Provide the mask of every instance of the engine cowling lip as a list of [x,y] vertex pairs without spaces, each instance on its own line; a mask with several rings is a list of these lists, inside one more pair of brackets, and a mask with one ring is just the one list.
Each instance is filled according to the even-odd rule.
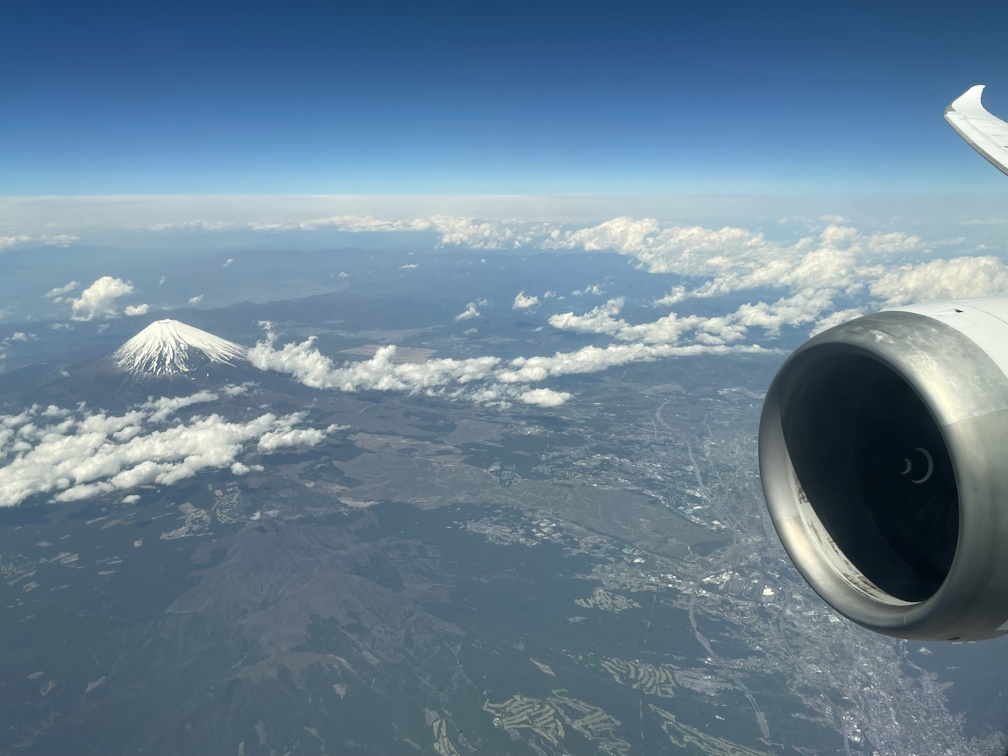
[[[770,516],[793,563],[816,591],[838,611],[854,621],[879,632],[918,639],[974,639],[1004,634],[1002,626],[1008,618],[1008,576],[997,560],[1008,540],[1008,498],[1008,454],[993,455],[995,449],[1008,450],[1008,379],[982,348],[956,329],[933,318],[910,312],[886,312],[858,319],[826,331],[799,348],[784,363],[768,389],[760,424],[760,470]],[[857,576],[838,563],[807,518],[813,507],[802,503],[784,437],[782,419],[790,390],[821,360],[841,353],[864,355],[881,363],[911,386],[928,408],[939,427],[952,458],[960,500],[959,541],[948,575],[932,596],[916,603],[901,601],[872,590],[871,584],[859,586]]]

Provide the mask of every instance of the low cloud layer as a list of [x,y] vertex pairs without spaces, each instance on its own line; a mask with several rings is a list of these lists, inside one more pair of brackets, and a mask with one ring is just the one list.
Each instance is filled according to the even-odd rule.
[[119,491],[125,492],[146,484],[171,485],[209,469],[230,469],[234,475],[254,469],[240,458],[250,454],[267,455],[284,448],[314,446],[323,441],[329,431],[306,427],[306,412],[278,416],[269,412],[244,422],[229,421],[215,413],[180,420],[175,414],[181,409],[218,400],[218,394],[206,390],[187,397],[153,399],[118,416],[100,410],[90,411],[81,406],[73,410],[52,406],[43,409],[37,405],[16,415],[0,415],[0,506],[14,506],[35,495],[47,495],[52,501],[67,502]]
[[[248,225],[251,230],[265,232],[330,228],[344,232],[433,232],[438,246],[480,250],[521,248],[566,251],[612,252],[632,258],[639,267],[651,273],[677,276],[694,282],[692,288],[679,283],[654,304],[669,307],[687,299],[766,289],[780,290],[780,299],[808,303],[803,315],[784,316],[783,321],[811,323],[814,330],[834,314],[837,299],[859,297],[887,305],[932,299],[1008,294],[1008,282],[1003,263],[993,256],[959,256],[950,259],[908,263],[933,254],[921,236],[901,231],[864,233],[836,214],[816,218],[817,229],[798,239],[783,241],[768,237],[763,231],[727,226],[720,228],[665,224],[653,218],[616,217],[601,223],[583,226],[539,221],[500,221],[444,216],[388,221],[368,216],[333,216],[287,224]],[[521,293],[515,298],[514,309],[527,309],[537,304],[538,297]],[[573,291],[573,295],[602,294],[599,285]]]
[[903,265],[882,273],[869,287],[871,295],[889,305],[904,305],[909,303],[963,297],[984,297],[1008,294],[1008,269],[1003,262],[991,256],[977,257],[963,257],[946,260],[939,259],[924,263]]
[[461,359],[433,359],[420,364],[396,362],[396,347],[392,345],[381,347],[370,360],[337,364],[317,349],[314,336],[300,343],[289,343],[278,348],[276,335],[269,324],[264,324],[267,336],[248,351],[249,360],[255,367],[288,375],[304,385],[318,389],[348,392],[369,391],[391,391],[466,400],[493,405],[521,404],[544,407],[560,406],[573,397],[571,393],[537,385],[549,379],[596,372],[637,362],[649,362],[668,357],[765,351],[758,345],[729,345],[713,339],[710,343],[677,344],[678,333],[662,343],[611,344],[604,347],[590,346],[569,352],[558,352],[549,356],[519,357],[507,360],[492,356]]
[[[311,339],[278,347],[272,332],[251,351],[254,365],[287,374],[310,387],[348,391],[389,390],[464,398],[483,403],[522,402],[554,407],[570,399],[570,393],[540,385],[548,379],[603,370],[620,365],[692,354],[770,349],[783,329],[804,328],[811,333],[862,312],[855,302],[889,305],[939,296],[990,294],[1008,292],[1008,269],[992,256],[906,265],[905,259],[931,254],[920,237],[900,232],[862,233],[839,218],[819,219],[817,231],[787,244],[769,239],[762,232],[730,227],[666,226],[652,219],[619,218],[589,227],[569,228],[542,223],[490,222],[453,223],[440,217],[429,221],[442,234],[441,243],[475,248],[533,246],[549,250],[608,251],[630,257],[644,271],[678,280],[664,297],[645,303],[668,310],[657,318],[635,322],[623,315],[627,297],[618,295],[591,308],[554,313],[546,321],[555,329],[599,336],[611,342],[547,356],[520,357],[508,361],[492,357],[432,360],[420,365],[397,364],[393,347],[385,347],[367,362],[337,364],[320,353]],[[677,310],[682,302],[750,292],[754,295],[733,310],[717,315],[680,314]],[[546,300],[521,290],[514,298],[513,310],[533,310]],[[603,294],[600,284],[572,291],[578,296]],[[471,302],[456,321],[476,317],[479,309]],[[373,229],[386,227],[373,219],[358,219],[362,227]],[[424,222],[414,221],[409,228],[427,228]],[[336,222],[342,227],[353,227],[345,218]]]
[[[679,277],[667,295],[656,300],[655,305],[669,308],[688,299],[767,289],[777,290],[779,300],[802,295],[809,307],[802,316],[813,331],[857,298],[868,308],[937,298],[1008,294],[1008,284],[998,257],[956,255],[942,261],[934,257],[933,248],[947,243],[961,248],[963,238],[928,243],[918,234],[898,230],[862,231],[841,215],[820,213],[800,220],[807,231],[797,238],[775,238],[764,231],[733,226],[713,227],[662,222],[652,217],[617,216],[598,223],[559,222],[544,220],[499,220],[440,214],[392,219],[351,212],[261,221],[235,217],[150,223],[143,227],[150,231],[216,233],[228,231],[275,234],[329,230],[344,233],[388,234],[423,233],[433,238],[435,247],[480,250],[538,249],[560,251],[610,252],[630,258],[642,269],[655,274]],[[73,314],[76,318],[113,317],[101,297],[91,303],[83,297]],[[574,290],[575,295],[602,295],[599,285]],[[514,309],[530,308],[534,295],[520,295]]]
[[28,235],[6,236],[0,235],[0,251],[9,248],[21,246],[41,245],[52,247],[68,247],[75,242],[81,237],[70,234],[44,234],[37,236]]
[[[321,391],[405,393],[498,406],[514,405],[553,410],[573,400],[577,384],[571,377],[675,357],[764,352],[785,329],[797,328],[810,334],[878,308],[931,300],[1008,294],[1008,265],[995,254],[940,257],[933,251],[944,247],[905,232],[866,233],[839,217],[817,219],[804,235],[783,242],[757,230],[667,225],[653,219],[621,217],[597,224],[581,225],[439,217],[390,222],[368,217],[343,216],[295,224],[248,226],[261,234],[331,227],[353,232],[433,232],[438,246],[471,249],[535,248],[566,253],[581,251],[617,254],[661,282],[644,298],[619,289],[619,276],[586,285],[584,279],[561,282],[569,301],[529,279],[537,294],[521,292],[495,306],[522,312],[522,318],[555,330],[591,336],[591,344],[566,351],[505,358],[492,355],[409,361],[392,345],[382,346],[368,360],[340,361],[321,352],[314,337],[284,344],[267,323],[264,337],[247,353],[251,364]],[[211,409],[220,398],[249,392],[251,383],[179,397],[153,398],[120,415],[85,408],[33,407],[17,415],[0,415],[0,506],[14,506],[34,496],[66,502],[109,493],[130,502],[141,484],[169,485],[207,470],[227,470],[236,476],[262,469],[267,456],[285,448],[315,446],[340,428],[311,428],[305,413],[279,415],[263,410],[253,419],[229,420]],[[131,281],[105,275],[86,287],[73,280],[42,295],[54,303],[70,303],[73,320],[87,321],[148,314],[151,306],[126,299],[135,292]],[[474,321],[495,310],[475,292],[453,322]],[[15,330],[0,344],[11,354],[34,335]],[[716,313],[714,297],[730,297],[733,304]],[[199,229],[206,233],[227,227],[208,223]]]
[[276,337],[268,323],[266,338],[249,350],[248,359],[256,367],[290,375],[306,386],[348,392],[367,391],[393,391],[411,393],[440,393],[448,389],[487,379],[501,362],[498,357],[483,357],[463,359],[435,359],[420,363],[404,363],[395,361],[396,347],[392,345],[381,347],[370,360],[355,362],[349,361],[338,365],[317,350],[314,336],[303,342],[286,344],[280,349],[275,348]]

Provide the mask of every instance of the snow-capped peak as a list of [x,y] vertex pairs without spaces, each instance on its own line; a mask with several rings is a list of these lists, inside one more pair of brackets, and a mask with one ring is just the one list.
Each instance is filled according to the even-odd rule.
[[220,363],[230,365],[247,360],[247,349],[241,345],[225,340],[205,331],[171,319],[164,319],[152,323],[113,353],[112,360],[118,370],[137,376],[156,377],[168,377],[187,374],[204,367],[209,363]]

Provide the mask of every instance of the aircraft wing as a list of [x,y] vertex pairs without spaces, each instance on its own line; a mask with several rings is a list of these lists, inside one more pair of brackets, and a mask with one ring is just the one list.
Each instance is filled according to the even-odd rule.
[[982,106],[981,97],[985,85],[975,85],[946,107],[944,117],[965,141],[999,170],[1008,176],[1008,124],[992,115]]

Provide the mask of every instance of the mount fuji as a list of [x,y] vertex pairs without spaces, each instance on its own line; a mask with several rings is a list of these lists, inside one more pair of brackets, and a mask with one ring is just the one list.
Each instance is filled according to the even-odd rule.
[[164,319],[153,322],[114,352],[110,358],[114,371],[138,378],[167,378],[193,376],[205,372],[209,366],[215,364],[236,367],[243,364],[247,365],[247,349],[243,346],[216,336],[208,332],[171,319]]
[[44,381],[54,401],[82,400],[108,408],[142,399],[152,392],[167,396],[185,394],[197,388],[210,388],[249,381],[270,381],[271,377],[252,365],[247,358],[248,348],[177,320],[165,319],[153,322],[111,353],[91,362],[70,366],[66,377],[50,377]]

